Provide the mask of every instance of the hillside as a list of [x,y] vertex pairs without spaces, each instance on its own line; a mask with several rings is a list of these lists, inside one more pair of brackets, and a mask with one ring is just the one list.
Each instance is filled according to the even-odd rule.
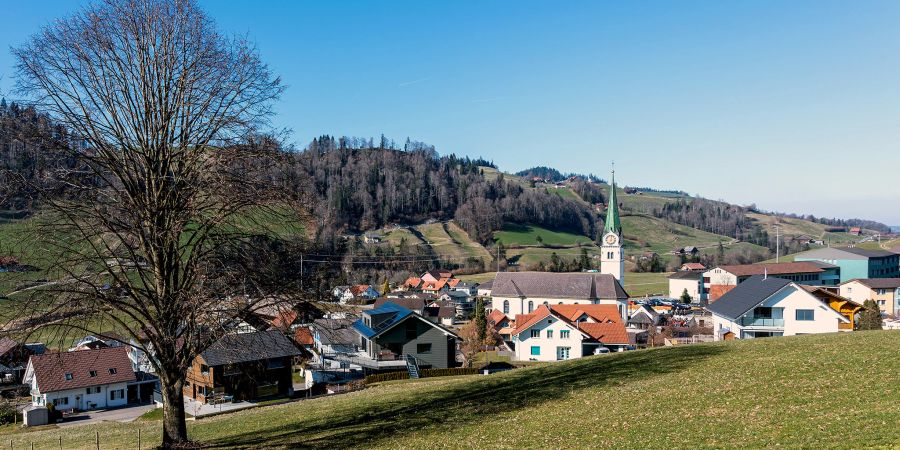
[[[898,444],[900,390],[893,351],[900,343],[900,331],[843,333],[728,342],[651,349],[543,365],[492,375],[384,383],[360,392],[251,410],[189,423],[189,437],[216,448],[297,448],[456,448],[476,446],[488,448],[556,448],[561,447],[650,448],[746,447],[829,448],[891,447]],[[93,448],[97,431],[103,448],[136,448],[138,428],[146,448],[157,443],[160,427],[159,421],[143,421],[129,424],[110,423],[24,432],[9,425],[2,430],[15,448],[57,448],[61,435],[64,448]]]

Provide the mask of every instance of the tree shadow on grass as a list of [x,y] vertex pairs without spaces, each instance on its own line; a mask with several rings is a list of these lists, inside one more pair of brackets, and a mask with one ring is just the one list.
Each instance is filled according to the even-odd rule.
[[675,347],[660,351],[637,351],[624,354],[594,357],[570,362],[551,364],[537,368],[523,369],[485,377],[473,376],[470,381],[451,385],[446,389],[423,392],[414,399],[386,397],[364,410],[336,411],[331,416],[305,420],[300,417],[292,424],[275,426],[243,435],[205,442],[208,447],[252,447],[333,448],[374,446],[387,437],[395,438],[431,426],[452,427],[485,420],[499,413],[537,405],[569,395],[583,389],[637,382],[656,375],[678,372],[705,359],[726,351],[726,346],[695,345]]

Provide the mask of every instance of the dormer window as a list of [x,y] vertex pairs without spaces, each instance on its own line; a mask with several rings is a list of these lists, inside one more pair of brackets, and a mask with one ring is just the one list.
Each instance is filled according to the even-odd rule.
[[97,376],[97,372],[96,370],[92,370],[90,371],[89,372],[89,376],[92,378]]
[[66,381],[70,381],[74,378],[73,377],[72,373],[65,373],[65,379]]
[[116,375],[117,373],[117,369],[115,368],[109,368],[108,371],[110,375]]

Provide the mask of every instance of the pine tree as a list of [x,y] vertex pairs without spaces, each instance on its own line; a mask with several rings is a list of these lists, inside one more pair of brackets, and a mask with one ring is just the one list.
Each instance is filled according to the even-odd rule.
[[680,298],[683,304],[690,304],[692,300],[692,298],[688,292],[686,288],[685,288],[682,293]]
[[479,342],[483,342],[486,336],[487,322],[485,314],[484,301],[483,297],[479,297],[476,299],[475,312],[475,316],[474,320],[477,332],[477,337]]
[[386,278],[382,284],[381,287],[381,293],[383,296],[387,295],[390,291],[390,285],[388,279]]
[[857,330],[882,330],[882,318],[880,309],[874,300],[870,299],[864,302],[863,307],[857,326]]

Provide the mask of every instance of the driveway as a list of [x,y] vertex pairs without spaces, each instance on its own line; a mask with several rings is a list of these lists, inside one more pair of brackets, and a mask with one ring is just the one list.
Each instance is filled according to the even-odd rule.
[[96,423],[104,421],[123,422],[129,422],[133,421],[148,411],[155,409],[155,405],[145,405],[112,409],[99,411],[90,411],[74,415],[67,417],[65,421],[57,424],[60,427],[65,427]]

